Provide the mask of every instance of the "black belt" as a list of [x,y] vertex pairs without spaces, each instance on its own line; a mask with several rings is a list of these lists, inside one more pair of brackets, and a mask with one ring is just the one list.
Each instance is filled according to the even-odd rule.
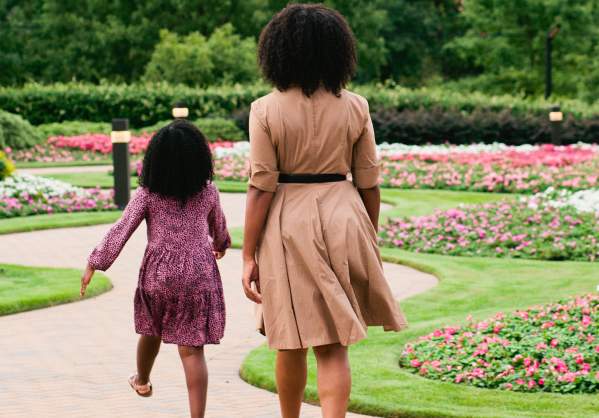
[[280,183],[317,183],[336,182],[348,180],[347,179],[346,175],[338,174],[288,174],[280,173],[278,181]]

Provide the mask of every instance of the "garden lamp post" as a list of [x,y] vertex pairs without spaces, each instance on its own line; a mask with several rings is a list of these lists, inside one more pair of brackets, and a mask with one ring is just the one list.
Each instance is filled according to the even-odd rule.
[[552,92],[552,44],[553,40],[557,35],[562,27],[558,23],[555,27],[548,31],[546,39],[545,58],[545,99],[547,99],[551,96]]
[[175,103],[172,109],[172,114],[173,118],[178,119],[183,119],[187,118],[189,114],[189,110],[185,103],[181,102],[176,102],[178,103]]
[[551,129],[551,139],[553,144],[557,145],[561,145],[561,124],[563,120],[563,114],[559,105],[553,105],[550,109],[549,118]]
[[111,134],[114,180],[114,199],[116,206],[120,209],[124,209],[130,198],[130,176],[129,153],[129,149],[128,145],[130,140],[129,121],[121,118],[112,120],[112,130]]

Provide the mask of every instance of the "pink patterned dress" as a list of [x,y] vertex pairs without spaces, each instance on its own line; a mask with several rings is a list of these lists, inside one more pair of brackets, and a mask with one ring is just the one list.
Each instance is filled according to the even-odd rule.
[[140,269],[138,285],[134,298],[135,328],[138,334],[161,337],[164,342],[188,346],[201,346],[207,344],[218,344],[224,333],[225,319],[225,308],[221,278],[212,250],[225,251],[231,243],[216,187],[210,184],[183,205],[179,201],[150,192],[141,186],[125,209],[121,218],[107,233],[99,245],[93,250],[88,259],[93,268],[104,271],[110,267],[142,220],[146,220],[148,242]]

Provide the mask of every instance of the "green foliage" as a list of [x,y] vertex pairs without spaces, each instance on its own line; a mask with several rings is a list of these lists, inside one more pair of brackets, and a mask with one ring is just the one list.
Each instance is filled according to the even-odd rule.
[[206,137],[209,141],[223,140],[238,141],[247,139],[245,133],[237,126],[233,120],[222,118],[206,118],[197,120],[194,122]]
[[[235,77],[240,71],[243,79],[255,75],[254,44],[261,30],[271,17],[286,5],[286,0],[224,0],[216,2],[189,0],[152,0],[140,2],[124,2],[96,0],[32,0],[23,2],[0,0],[0,80],[0,84],[20,84],[32,80],[48,83],[76,80],[96,83],[106,80],[113,82],[138,82],[145,72],[149,77],[172,70],[149,62],[177,56],[172,67],[187,63],[194,50],[204,58],[206,51],[202,45],[214,38],[210,46],[216,76]],[[441,55],[444,42],[463,32],[459,11],[459,3],[453,0],[391,1],[379,0],[326,0],[325,4],[334,7],[345,15],[356,36],[359,59],[357,78],[360,82],[391,78],[407,82],[419,82],[441,66],[428,64],[445,58]],[[171,46],[173,38],[159,35],[161,30],[190,41],[194,48],[174,48],[171,52],[161,47],[167,41]],[[185,75],[195,84],[200,74],[207,71],[204,67],[186,68]],[[240,48],[230,48],[232,38],[222,26],[226,23],[238,33],[241,40],[234,41]],[[225,74],[221,74],[221,66],[232,68]],[[202,66],[208,66],[206,59],[202,58]]]
[[27,148],[31,147],[36,144],[40,143],[43,139],[42,137],[29,122],[18,115],[9,113],[0,110],[0,149],[9,147],[15,150]]
[[[474,142],[490,143],[501,142],[511,145],[542,143],[548,143],[552,141],[550,124],[547,115],[532,115],[524,113],[514,113],[508,109],[500,111],[487,111],[475,110],[471,113],[434,107],[430,109],[407,109],[400,111],[392,108],[379,110],[372,113],[377,142],[399,143],[420,145],[428,143],[439,143],[466,144]],[[593,143],[599,141],[599,117],[581,120],[568,116],[561,125],[561,143],[566,144],[581,142]]]
[[205,86],[213,84],[222,84],[253,81],[257,79],[258,74],[255,56],[256,46],[253,38],[242,39],[239,35],[235,34],[233,26],[229,23],[216,29],[208,39],[198,32],[192,32],[183,38],[167,30],[160,31],[160,40],[155,49],[151,59],[146,68],[145,79],[151,82],[164,81],[176,84],[181,83],[194,86]]
[[256,98],[268,92],[270,88],[262,84],[226,86],[202,88],[193,88],[180,85],[170,85],[165,83],[124,85],[106,84],[96,85],[80,83],[42,85],[38,84],[27,84],[22,87],[0,87],[0,107],[17,112],[29,118],[32,123],[37,124],[57,122],[68,120],[82,120],[98,122],[107,122],[116,117],[128,117],[132,127],[138,128],[170,119],[173,103],[183,100],[189,107],[191,120],[208,116],[227,116],[235,110],[247,107]]
[[[503,1],[465,0],[462,16],[469,28],[464,34],[447,43],[445,49],[472,62],[485,73],[471,85],[486,92],[534,95],[542,95],[544,86],[544,73],[545,41],[549,30],[560,24],[561,29],[553,42],[554,92],[560,95],[585,97],[590,101],[596,100],[599,88],[590,82],[599,78],[599,67],[594,59],[599,43],[599,28],[596,24],[599,18],[599,4],[592,0],[507,0]],[[589,88],[593,92],[589,98]]]
[[[173,102],[184,101],[190,109],[190,120],[207,117],[241,116],[239,126],[246,124],[242,114],[256,98],[269,92],[270,88],[262,84],[241,85],[195,88],[179,85],[175,86],[164,83],[126,85],[69,83],[48,85],[28,84],[22,87],[0,87],[0,107],[22,115],[36,125],[71,120],[82,120],[108,123],[113,117],[128,117],[132,127],[139,128],[170,119]],[[471,93],[437,88],[426,88],[412,89],[391,85],[370,84],[358,86],[352,86],[352,90],[367,97],[372,112],[382,109],[412,110],[437,108],[445,110],[453,110],[468,114],[477,110],[497,112],[508,110],[515,115],[535,115],[545,118],[551,103],[540,99],[514,97],[506,95],[496,96],[475,92]],[[578,119],[590,118],[599,113],[599,103],[592,106],[580,101],[563,99],[559,100],[566,115]]]
[[79,121],[69,121],[46,123],[36,126],[37,131],[45,138],[53,136],[72,136],[90,133],[101,133],[108,134],[111,130],[111,126],[109,122],[97,122]]
[[8,158],[5,152],[1,151],[0,152],[0,181],[2,180],[13,173],[15,169],[14,163]]

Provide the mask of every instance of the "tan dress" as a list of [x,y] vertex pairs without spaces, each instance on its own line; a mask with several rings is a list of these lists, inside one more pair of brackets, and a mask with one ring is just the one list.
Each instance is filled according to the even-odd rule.
[[[374,229],[356,188],[371,188],[377,184],[379,171],[373,129],[367,102],[364,98],[345,90],[337,97],[323,90],[306,98],[298,88],[282,92],[276,90],[252,103],[250,115],[250,155],[251,165],[250,184],[259,189],[275,193],[257,255],[263,304],[264,326],[270,348],[278,349],[295,349],[337,343],[348,345],[365,338],[368,325],[384,326],[386,330],[402,330],[407,323],[391,293],[384,275]],[[278,173],[295,174],[335,173],[352,175],[353,183],[349,181],[314,184],[278,184]]]

